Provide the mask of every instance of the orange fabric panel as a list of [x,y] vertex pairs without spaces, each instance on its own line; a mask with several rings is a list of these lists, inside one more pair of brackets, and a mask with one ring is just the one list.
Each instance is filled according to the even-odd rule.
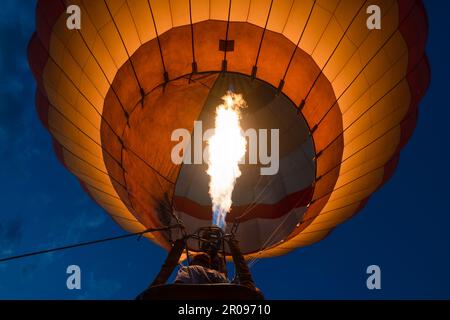
[[[139,102],[141,98],[140,89],[138,82],[133,70],[133,66],[131,64],[128,60],[120,69],[118,73],[122,76],[120,76],[115,78],[114,83],[113,81],[112,86],[126,112],[131,113],[135,105]],[[137,67],[136,65],[134,71]]]
[[246,23],[232,22],[229,27],[229,39],[234,41],[234,51],[227,53],[228,70],[245,74],[251,74],[254,65],[256,61],[258,48],[263,30],[257,26]]
[[[110,157],[105,156],[106,167],[117,175],[121,173],[124,177],[124,183],[128,189],[128,193],[117,184],[112,182],[118,194],[123,197],[128,208],[145,227],[156,227],[161,225],[159,214],[157,209],[166,192],[171,198],[180,166],[173,164],[170,157],[172,147],[178,142],[168,143],[159,143],[164,136],[164,141],[170,142],[171,132],[178,128],[192,129],[194,121],[198,116],[209,92],[208,88],[202,84],[214,81],[216,75],[211,75],[201,81],[190,81],[186,77],[170,82],[163,87],[158,87],[153,90],[145,97],[143,106],[139,103],[131,114],[127,126],[123,114],[117,113],[118,106],[105,105],[104,112],[104,117],[115,121],[112,126],[117,126],[115,130],[122,132],[123,147],[105,123],[102,126],[102,141],[105,148],[118,159],[121,166]],[[158,236],[159,241],[162,245],[166,240]],[[112,98],[106,102],[113,102]]]
[[224,57],[224,52],[219,51],[219,40],[225,40],[227,23],[224,21],[210,21],[212,20],[199,23],[193,25],[194,33],[194,40],[195,54],[199,72],[221,70],[222,61]]
[[[285,80],[285,84],[283,88],[283,91],[298,107],[301,102],[306,96],[316,77],[320,72],[319,67],[315,64],[313,60],[309,55],[299,48],[298,47],[287,72]],[[307,121],[310,127],[314,126],[314,122],[310,114],[314,113],[307,108],[301,112],[308,118]],[[329,84],[323,83],[318,84],[322,86],[322,90],[330,91]],[[331,101],[323,100],[331,105]],[[321,109],[325,109],[327,106],[321,106]]]
[[191,30],[189,26],[184,26],[171,29],[171,32],[167,32],[160,36],[160,41],[166,69],[170,79],[173,79],[192,72],[192,66],[193,58],[192,53]]
[[278,34],[268,30],[266,30],[259,57],[257,67],[258,67],[257,74],[257,78],[265,81],[276,87],[279,85],[280,81],[283,77],[288,65],[291,56],[296,46],[286,38]]
[[[135,52],[131,58],[141,85],[146,93],[150,92],[154,87],[164,82],[164,70],[162,65],[162,61],[160,56],[158,44],[156,39],[153,39],[142,46]],[[129,100],[137,102],[140,98],[140,93],[134,91],[128,94],[133,94],[133,99]],[[120,69],[116,75],[115,80],[119,78],[121,74],[131,70],[126,70]],[[131,74],[127,76],[131,81],[135,82]],[[139,88],[134,87],[135,90]]]

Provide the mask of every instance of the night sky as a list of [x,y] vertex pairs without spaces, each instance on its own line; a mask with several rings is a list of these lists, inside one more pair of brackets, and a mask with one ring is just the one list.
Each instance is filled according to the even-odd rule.
[[[448,37],[450,30],[450,2],[427,0],[425,4],[429,15],[430,31],[427,50],[432,70],[431,86],[421,105],[417,129],[401,155],[399,167],[391,180],[371,198],[365,209],[352,219],[334,230],[325,240],[306,248],[302,248],[283,257],[261,260],[252,269],[257,283],[268,299],[450,299],[450,207],[449,203],[450,159],[449,143],[450,107],[448,100],[450,67],[450,44]],[[0,197],[2,206],[0,212],[0,258],[31,251],[123,234],[123,230],[83,192],[75,177],[63,168],[54,155],[49,134],[39,122],[34,105],[35,83],[27,64],[26,51],[28,41],[34,29],[35,0],[3,0],[0,9]],[[149,284],[158,271],[166,255],[163,250],[144,239],[131,238],[114,242],[0,263],[0,299],[132,299]],[[66,287],[66,267],[72,264],[80,265],[82,275],[82,289],[69,291]],[[373,264],[381,266],[381,290],[369,291],[366,286],[366,267]]]

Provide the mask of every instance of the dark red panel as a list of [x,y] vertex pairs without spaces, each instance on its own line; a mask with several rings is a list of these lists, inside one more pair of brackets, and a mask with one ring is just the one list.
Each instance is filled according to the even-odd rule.
[[[304,207],[310,202],[315,188],[311,186],[303,190],[288,195],[275,204],[267,204],[261,203],[254,206],[252,210],[246,211],[248,207],[247,205],[237,206],[233,206],[231,211],[227,214],[226,221],[229,222],[233,222],[236,217],[244,216],[238,221],[243,222],[249,220],[260,218],[265,219],[276,219],[282,217],[295,208]],[[211,210],[211,205],[203,206],[187,198],[179,196],[174,196],[174,205],[176,210],[186,213],[196,218],[204,220],[211,220],[212,213]]]
[[36,31],[43,45],[48,51],[52,32],[52,30],[59,17],[66,11],[66,8],[60,0],[39,0],[37,4],[36,13]]
[[41,90],[37,89],[36,92],[35,98],[36,108],[39,118],[42,124],[48,129],[48,114],[50,105],[48,101],[46,95],[45,97]]
[[53,147],[55,154],[57,158],[66,169],[68,169],[68,167],[66,165],[64,160],[63,149],[62,145],[54,138],[53,139]]

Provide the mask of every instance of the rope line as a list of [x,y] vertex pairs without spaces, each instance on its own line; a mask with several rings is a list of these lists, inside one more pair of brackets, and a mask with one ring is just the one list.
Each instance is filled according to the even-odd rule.
[[226,71],[227,55],[228,40],[229,28],[231,12],[232,0],[229,0],[228,12],[226,29],[225,40],[224,57],[223,61],[224,65],[222,67],[223,71]]
[[124,49],[127,55],[129,61],[132,68],[133,73],[139,88],[142,89],[142,86],[137,75],[135,67],[133,62],[130,57],[130,54],[123,38],[119,28],[118,27],[113,15],[106,1],[107,0],[104,0],[104,3],[110,16],[114,26],[118,34]]
[[[252,71],[252,77],[256,77],[257,67],[261,50],[263,41],[264,40],[268,22],[270,17],[271,12],[273,3],[273,0],[271,0],[270,6],[269,8],[268,15],[266,19],[265,25],[263,30],[258,48],[258,49],[255,62]],[[249,7],[249,12],[250,10],[250,5]],[[248,16],[247,19],[248,21]]]
[[128,238],[136,236],[142,236],[147,233],[164,231],[175,228],[179,228],[178,224],[177,225],[159,228],[149,229],[139,232],[127,234],[111,237],[95,240],[77,243],[69,245],[31,252],[14,256],[6,257],[0,259],[0,263],[8,261],[20,259],[33,256],[59,251],[80,247],[96,244],[108,242],[116,240]]
[[195,44],[194,35],[194,31],[192,15],[192,0],[189,0],[189,17],[190,21],[191,39],[192,57],[192,73],[196,73],[197,71],[197,66],[195,54],[195,49],[194,42]]
[[152,8],[150,1],[151,0],[148,0],[147,2],[150,10],[151,16],[158,45],[160,55],[163,68],[164,72],[164,76],[165,80],[169,80],[167,78],[167,72],[166,68],[163,54],[158,31]]
[[[344,209],[362,202],[365,199],[361,199],[356,201],[355,201],[340,207],[332,209],[327,211],[323,211],[316,216],[308,218],[303,220],[297,225],[298,227],[310,221],[314,220],[319,216],[329,215],[334,213],[338,210]],[[387,134],[389,132],[398,127],[399,124],[397,124],[387,131],[383,135],[378,138],[380,138]],[[383,165],[379,167],[378,167],[363,175],[364,176],[369,174],[384,167],[384,165]],[[347,183],[338,188],[338,189],[343,187],[357,180],[362,177],[363,176],[354,179],[354,180]],[[408,120],[412,115],[413,114],[409,114],[402,122]],[[311,203],[313,203],[319,199],[324,197],[328,194],[325,194],[318,198]],[[363,149],[370,145],[370,144],[374,142],[373,140],[372,142],[365,146]],[[318,232],[321,230],[315,230],[317,231],[312,231],[308,233]],[[334,192],[334,190],[333,189],[330,193]],[[326,230],[331,228],[327,228],[323,230]],[[323,223],[328,221],[323,221],[325,222],[320,222]],[[256,254],[260,254],[259,252]],[[365,190],[360,190],[363,191]]]
[[[372,61],[372,60],[376,58],[381,51],[383,49],[384,49],[388,42],[397,34],[398,30],[398,27],[386,40],[371,57],[365,64],[358,73],[346,87],[344,90],[334,102],[327,111],[319,120],[316,125],[317,126],[325,119],[328,114],[338,102],[350,88],[353,84],[365,70]],[[407,14],[405,15],[404,19],[400,22],[399,27],[400,28],[403,24],[409,17],[412,13],[415,6],[415,4],[411,6],[411,7]],[[364,92],[365,94],[368,90],[368,89]]]
[[[117,160],[106,148],[94,139],[87,134],[84,130],[77,126],[63,113],[57,108],[53,104],[49,103],[49,107],[56,111],[59,114],[67,121],[76,129],[94,143],[98,146],[121,168],[124,174],[129,172],[122,166],[122,163]],[[90,166],[98,170],[94,165],[72,152],[67,148],[62,145],[63,148],[81,160],[85,162]],[[128,186],[122,184],[116,179],[113,176],[107,175],[126,190],[128,194],[130,194]],[[139,183],[138,185],[142,187],[144,191],[150,195],[152,194],[147,190]],[[60,131],[55,130],[51,127],[53,131],[54,131],[63,136],[65,135],[59,132]],[[73,143],[78,144],[67,137],[65,137]],[[71,168],[71,171],[75,172],[75,169]]]
[[[339,136],[341,136],[344,132],[346,130],[352,125],[361,117],[380,102],[381,101],[389,94],[399,86],[406,78],[410,73],[414,72],[417,67],[420,66],[424,58],[423,56],[418,63],[403,77],[390,89],[381,97],[373,104],[362,114],[355,120],[353,121],[351,125],[346,128]],[[385,132],[380,136],[375,139],[361,149],[342,160],[339,164],[334,166],[323,174],[322,177],[329,173],[338,167],[347,160],[366,148],[367,147],[381,138],[393,129],[392,127],[391,129]],[[400,125],[404,120],[404,119],[399,123],[395,124],[394,128]],[[346,144],[344,147],[347,146]]]
[[304,99],[306,101],[311,93],[316,84],[320,77],[323,73],[324,69],[325,69],[339,47],[343,39],[344,39],[353,23],[356,19],[361,11],[363,9],[367,2],[367,0],[364,1],[364,2],[357,12],[353,17],[346,29],[341,37],[330,55],[324,65],[321,69],[321,70],[316,77],[313,83]]
[[308,25],[316,4],[316,1],[318,0],[314,0],[306,21],[301,33],[299,39],[293,52],[291,56],[284,74],[283,79],[282,77],[283,81],[284,81],[290,68],[292,62],[296,52],[299,46],[305,32]]

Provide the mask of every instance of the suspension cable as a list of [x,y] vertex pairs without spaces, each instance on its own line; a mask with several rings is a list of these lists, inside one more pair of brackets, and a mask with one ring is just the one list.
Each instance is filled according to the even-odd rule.
[[158,228],[147,229],[143,231],[139,232],[132,233],[111,237],[95,240],[77,243],[60,247],[31,252],[14,256],[3,258],[0,259],[0,263],[13,260],[21,259],[27,257],[33,256],[59,251],[96,244],[108,242],[116,240],[128,238],[136,236],[142,236],[148,233],[165,231],[171,229],[176,228],[180,228],[180,225],[174,225]]
[[267,27],[271,12],[273,3],[273,0],[271,0],[271,1],[268,13],[263,31],[261,37],[257,53],[255,62],[253,68],[252,73],[252,77],[256,77],[257,67],[261,50],[263,41],[265,37],[265,32],[266,34]]
[[291,56],[284,74],[282,81],[284,81],[290,68],[291,64],[299,46],[307,27],[313,12],[316,4],[316,1],[318,0],[314,0],[314,1],[308,15],[307,19],[303,28],[296,46]]
[[[383,43],[371,57],[365,64],[358,73],[346,87],[333,103],[327,110],[323,116],[319,120],[314,127],[316,127],[325,119],[328,114],[354,83],[365,70],[369,65],[372,61],[372,60],[376,58],[381,51],[393,37],[397,34],[398,30],[409,17],[412,13],[415,6],[415,2],[411,7],[407,14],[404,16],[403,20],[399,23],[399,27],[395,30],[391,34]],[[368,89],[363,92],[364,95],[368,90]]]
[[325,69],[339,47],[343,39],[344,39],[353,23],[356,19],[361,11],[364,7],[368,0],[365,0],[364,2],[357,12],[353,17],[346,29],[339,40],[332,52],[316,77],[314,81],[304,99],[306,101],[311,93],[316,84],[320,77],[323,73],[324,69]]

